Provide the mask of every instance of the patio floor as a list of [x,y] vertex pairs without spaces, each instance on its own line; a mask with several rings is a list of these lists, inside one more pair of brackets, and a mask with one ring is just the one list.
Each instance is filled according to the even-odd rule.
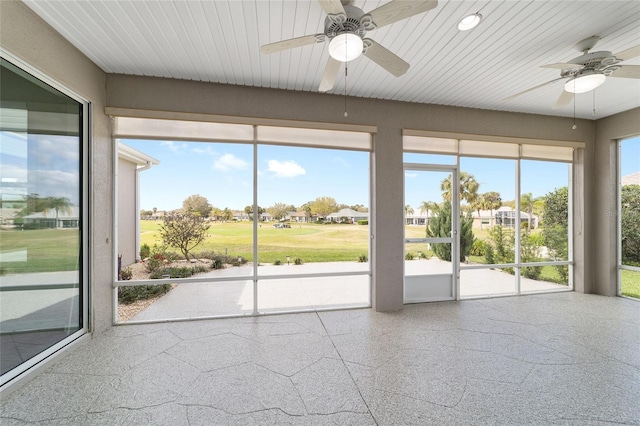
[[49,425],[267,425],[271,424],[336,425],[497,425],[569,425],[640,424],[640,303],[626,299],[565,292],[552,294],[411,305],[396,313],[378,313],[368,309],[125,326],[115,327],[74,348],[30,381],[0,400],[0,424],[7,426],[35,423]]

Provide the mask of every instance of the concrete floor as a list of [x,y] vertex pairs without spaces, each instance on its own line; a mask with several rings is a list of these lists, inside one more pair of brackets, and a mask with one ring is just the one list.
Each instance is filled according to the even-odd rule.
[[356,425],[445,424],[571,425],[640,424],[640,303],[629,299],[567,293],[410,305],[398,313],[377,313],[368,309],[115,327],[80,346],[0,401],[0,423],[5,426],[35,423],[49,425],[141,425],[351,424]]

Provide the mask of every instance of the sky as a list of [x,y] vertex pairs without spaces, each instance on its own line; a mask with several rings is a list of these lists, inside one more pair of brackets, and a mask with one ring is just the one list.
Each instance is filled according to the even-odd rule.
[[[141,172],[140,189],[141,195],[140,206],[147,211],[155,207],[161,210],[170,210],[182,207],[182,202],[190,195],[196,194],[206,197],[213,206],[223,209],[241,210],[253,203],[253,146],[249,144],[123,140],[125,144],[159,160],[161,164]],[[369,206],[369,153],[351,151],[264,145],[258,147],[258,205],[264,208],[280,203],[297,206],[324,196],[333,197],[338,204]]]
[[[190,195],[197,194],[205,196],[214,207],[239,210],[252,203],[252,167],[253,146],[249,144],[123,140],[122,142],[159,160],[161,164],[141,173],[141,209],[150,210],[154,207],[160,210],[169,210],[182,207],[182,201]],[[279,202],[298,206],[322,196],[332,197],[340,204],[369,206],[369,156],[367,152],[263,145],[258,146],[258,205],[265,208]],[[461,157],[460,170],[473,174],[480,184],[479,193],[495,191],[500,193],[503,201],[515,200],[515,160],[510,160]],[[564,163],[521,160],[521,192],[540,197],[568,184],[568,165]],[[405,203],[417,208],[422,201],[442,201],[440,182],[446,177],[446,173],[408,170],[405,174]],[[622,175],[640,171],[640,136],[623,143],[621,166]],[[406,154],[405,162],[455,163],[454,157],[413,154]]]

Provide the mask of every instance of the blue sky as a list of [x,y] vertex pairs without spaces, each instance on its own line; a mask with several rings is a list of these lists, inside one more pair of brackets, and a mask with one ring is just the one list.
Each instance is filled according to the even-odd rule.
[[[143,172],[141,176],[141,208],[167,210],[181,207],[184,199],[193,193],[205,196],[213,206],[220,208],[242,209],[252,203],[252,167],[253,145],[238,144],[125,140],[124,143],[159,160],[161,164]],[[278,202],[297,206],[321,196],[335,197],[337,203],[369,205],[369,158],[367,153],[324,149],[261,145],[258,149],[258,205],[268,207]],[[464,157],[460,159],[461,169],[474,175],[480,184],[479,192],[497,191],[504,201],[515,200],[515,161]],[[532,193],[534,197],[542,196],[568,183],[568,165],[563,163],[522,160],[521,164],[522,180],[522,193]],[[446,175],[408,171],[405,175],[405,203],[417,207],[423,201],[441,201],[440,182]],[[623,143],[622,175],[640,171],[640,136]],[[405,162],[435,162],[434,156],[405,155]],[[441,156],[441,163],[455,162],[455,158]]]
[[[159,160],[161,164],[141,173],[141,208],[149,210],[156,206],[159,210],[169,210],[181,207],[184,199],[193,194],[198,194],[207,198],[212,205],[218,208],[242,209],[253,202],[253,146],[248,144],[183,142],[167,142],[136,140],[127,140],[122,142]],[[332,196],[337,203],[369,205],[369,160],[367,152],[261,145],[258,149],[258,205],[265,208],[279,202],[298,206],[322,196]]]

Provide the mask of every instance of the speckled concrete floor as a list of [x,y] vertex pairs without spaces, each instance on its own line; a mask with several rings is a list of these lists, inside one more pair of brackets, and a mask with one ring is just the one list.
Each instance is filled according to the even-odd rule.
[[370,309],[117,327],[91,339],[2,400],[0,422],[4,426],[34,423],[46,425],[207,425],[330,424],[351,425],[542,424],[563,425],[640,424],[640,303],[629,300],[571,293],[413,305],[397,313],[375,313]]

